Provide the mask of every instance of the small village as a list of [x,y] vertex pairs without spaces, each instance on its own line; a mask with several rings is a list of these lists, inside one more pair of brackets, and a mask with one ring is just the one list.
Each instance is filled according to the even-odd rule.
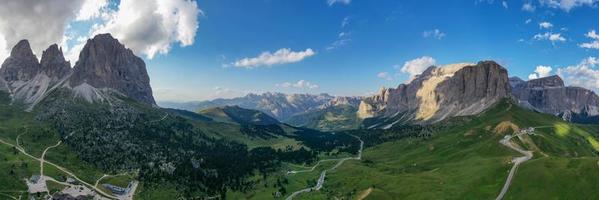
[[[35,200],[50,199],[55,200],[86,199],[90,198],[100,200],[116,199],[114,198],[108,198],[104,195],[100,194],[93,189],[105,189],[105,191],[109,191],[117,199],[127,200],[132,199],[137,187],[138,181],[133,181],[129,182],[126,188],[121,187],[107,183],[102,184],[101,187],[93,186],[96,188],[91,188],[79,182],[72,177],[67,177],[64,182],[59,181],[51,177],[36,175],[32,175],[30,178],[25,180],[28,187],[29,200]],[[53,182],[63,186],[62,190],[58,191],[50,191],[47,184],[49,182]]]

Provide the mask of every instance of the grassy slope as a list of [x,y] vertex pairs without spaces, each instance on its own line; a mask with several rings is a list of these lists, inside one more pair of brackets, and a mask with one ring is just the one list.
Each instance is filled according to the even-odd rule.
[[[7,94],[0,92],[0,139],[11,144],[16,144],[17,137],[19,137],[19,144],[30,154],[36,157],[41,156],[43,150],[49,146],[55,145],[60,139],[59,135],[49,124],[41,123],[35,120],[34,121],[35,113],[31,112],[25,112],[19,107],[11,104]],[[15,153],[13,149],[4,144],[0,144],[0,186],[0,193],[5,193],[14,194],[18,191],[26,191],[27,187],[24,180],[35,174],[39,174],[39,162],[20,153]],[[49,150],[46,155],[47,160],[64,167],[70,170],[84,180],[92,183],[103,174],[90,164],[83,161],[76,156],[76,153],[70,150],[64,143],[56,148]],[[64,174],[50,165],[45,165],[45,174],[60,180],[64,177]],[[15,174],[11,174],[11,169]]]
[[551,127],[536,129],[540,136],[530,136],[535,143],[520,142],[529,148],[537,147],[534,158],[520,167],[506,198],[511,199],[545,199],[549,197],[561,199],[570,199],[599,198],[599,194],[592,190],[598,185],[599,175],[599,165],[592,142],[597,129],[591,126],[581,127],[565,123],[552,116],[530,112],[504,102],[482,115],[475,117],[467,124],[436,135],[429,139],[404,139],[379,145],[366,149],[363,161],[350,161],[329,174],[323,190],[300,196],[304,199],[321,199],[334,196],[355,198],[363,191],[369,188],[374,189],[366,199],[494,199],[503,185],[511,164],[507,163],[514,156],[521,156],[498,143],[503,136],[492,131],[494,126],[503,121],[510,121],[522,128],[532,126],[547,126]]

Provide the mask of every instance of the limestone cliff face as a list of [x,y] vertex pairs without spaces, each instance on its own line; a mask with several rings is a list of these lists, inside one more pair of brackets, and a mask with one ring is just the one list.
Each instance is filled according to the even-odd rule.
[[73,69],[73,73],[69,80],[69,86],[75,88],[76,91],[82,93],[96,93],[89,89],[102,89],[106,88],[113,89],[131,98],[151,105],[155,105],[155,101],[152,95],[152,90],[149,83],[150,79],[147,73],[144,61],[140,58],[134,55],[132,51],[123,45],[109,34],[96,35],[93,39],[88,40],[83,49],[80,53],[79,58]]
[[585,118],[589,118],[599,116],[599,97],[593,91],[579,87],[569,87],[565,86],[563,81],[558,75],[531,80],[513,87],[512,94],[521,106],[525,107],[545,113],[561,116],[565,121],[586,122]]
[[449,117],[471,115],[479,113],[503,98],[509,97],[510,87],[506,69],[492,61],[484,61],[477,64],[462,63],[438,67],[430,67],[407,84],[401,84],[397,88],[383,89],[376,95],[364,99],[360,104],[358,114],[362,118],[369,118],[373,117],[384,118],[400,118],[405,121],[410,121],[418,123],[429,123],[438,121]]

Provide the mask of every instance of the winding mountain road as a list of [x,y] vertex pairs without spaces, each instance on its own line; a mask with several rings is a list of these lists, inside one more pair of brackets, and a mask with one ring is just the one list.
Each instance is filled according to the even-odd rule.
[[350,160],[361,160],[364,143],[359,137],[355,136],[353,137],[357,138],[360,142],[360,148],[358,152],[358,155],[354,157],[350,157],[335,159],[330,159],[322,160],[320,161],[309,170],[291,171],[288,172],[288,174],[294,174],[313,171],[319,165],[323,162],[330,161],[337,161],[338,159],[338,163],[332,167],[328,169],[323,170],[320,175],[318,180],[316,186],[305,188],[294,192],[289,196],[285,199],[287,200],[291,200],[295,197],[303,193],[307,193],[315,190],[319,190],[322,188],[325,181],[327,171],[333,170],[342,165],[345,161]]
[[[525,132],[521,132],[515,135],[511,136],[507,136],[500,140],[499,142],[503,145],[524,155],[525,156],[514,158],[512,161],[514,164],[510,170],[510,171],[502,189],[498,196],[497,195],[496,200],[502,200],[507,192],[510,186],[516,171],[520,164],[521,164],[529,160],[533,157],[533,152],[531,151],[524,150],[513,144],[510,140],[515,137],[517,137],[524,134],[529,134]],[[538,127],[533,127],[536,128],[543,128],[548,126],[540,126]]]

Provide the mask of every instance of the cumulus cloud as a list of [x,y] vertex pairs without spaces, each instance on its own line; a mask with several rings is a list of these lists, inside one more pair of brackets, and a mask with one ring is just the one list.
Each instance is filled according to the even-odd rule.
[[[157,54],[165,54],[170,50],[173,43],[180,43],[181,47],[193,44],[198,25],[197,17],[201,13],[195,1],[189,0],[122,0],[113,8],[109,8],[109,0],[56,0],[50,1],[28,0],[5,0],[0,7],[0,40],[4,38],[4,43],[0,48],[0,59],[7,57],[6,52],[21,39],[28,39],[34,52],[39,55],[45,48],[54,43],[61,45],[68,59],[74,63],[87,38],[90,38],[99,33],[110,33],[138,54],[142,54],[149,58],[153,58]],[[75,21],[95,22],[88,33],[67,33],[70,24]]]
[[187,0],[171,0],[167,1],[155,0],[121,0],[117,10],[108,12],[104,23],[95,25],[92,31],[92,35],[103,33],[110,33],[130,48],[136,53],[146,55],[147,58],[151,59],[157,54],[165,54],[169,52],[173,43],[178,43],[182,46],[187,46],[193,44],[198,26],[198,22],[197,17],[202,13],[195,1]]
[[599,60],[595,57],[589,57],[582,60],[579,64],[570,66],[563,68],[558,69],[557,73],[569,84],[572,85],[579,86],[591,89],[599,89],[599,70],[595,69],[594,67],[599,64]]
[[552,67],[548,66],[538,65],[540,66],[537,66],[533,73],[528,76],[529,80],[546,77],[550,75],[552,70]]
[[502,1],[502,6],[506,9],[508,9],[508,5],[506,1]]
[[387,72],[381,72],[377,74],[377,77],[382,79],[390,81],[391,79],[392,81],[392,79],[391,75]]
[[286,82],[275,84],[276,87],[287,88],[292,88],[290,87],[301,89],[318,89],[319,87],[319,85],[311,83],[311,82],[304,80],[300,80],[294,83]]
[[316,54],[313,50],[309,48],[303,51],[295,51],[297,52],[292,51],[288,48],[282,48],[273,53],[268,51],[262,52],[259,56],[251,58],[245,58],[235,61],[232,65],[236,67],[241,67],[251,69],[249,68],[254,68],[262,66],[270,66],[279,64],[283,64],[299,62],[308,57],[310,57]]
[[533,36],[533,39],[538,40],[547,40],[553,42],[551,43],[559,42],[563,42],[567,40],[562,36],[561,37],[561,33],[557,33],[547,32],[542,34],[540,33]]
[[579,47],[583,48],[594,49],[599,49],[599,36],[596,32],[595,30],[591,30],[586,34],[584,35],[588,38],[592,40],[589,42],[579,44]]
[[596,5],[596,2],[598,2],[598,0],[540,0],[541,5],[543,5],[552,8],[558,8],[568,12],[575,7],[588,6],[592,7]]
[[447,35],[438,29],[433,29],[435,30],[425,31],[423,33],[423,37],[426,38],[434,38],[439,40],[446,36]]
[[540,24],[539,22],[539,27],[541,28],[548,29],[554,27],[552,26],[554,25],[549,22],[541,22]]
[[81,7],[81,8],[76,16],[76,20],[79,21],[83,21],[88,20],[99,17],[106,11],[108,4],[108,0],[82,0],[84,1]]
[[71,19],[73,19],[83,4],[83,0],[58,0],[50,1],[28,0],[3,0],[0,9],[0,40],[5,40],[0,43],[0,59],[4,60],[8,55],[9,49],[13,47],[17,42],[23,39],[28,39],[33,50],[38,56],[41,56],[42,51],[50,45],[54,43],[61,43],[64,35],[65,29]]
[[409,75],[411,77],[408,79],[412,80],[415,76],[420,74],[429,67],[435,65],[436,63],[435,59],[431,57],[427,56],[423,56],[423,57],[418,58],[405,62],[403,66],[400,70],[401,72]]
[[525,24],[528,24],[532,22],[532,19],[527,19],[525,22]]
[[534,12],[536,8],[531,2],[528,2],[523,4],[521,9],[524,11],[530,12]]
[[331,6],[338,3],[339,4],[347,5],[351,3],[351,0],[327,0],[327,4],[330,6]]

